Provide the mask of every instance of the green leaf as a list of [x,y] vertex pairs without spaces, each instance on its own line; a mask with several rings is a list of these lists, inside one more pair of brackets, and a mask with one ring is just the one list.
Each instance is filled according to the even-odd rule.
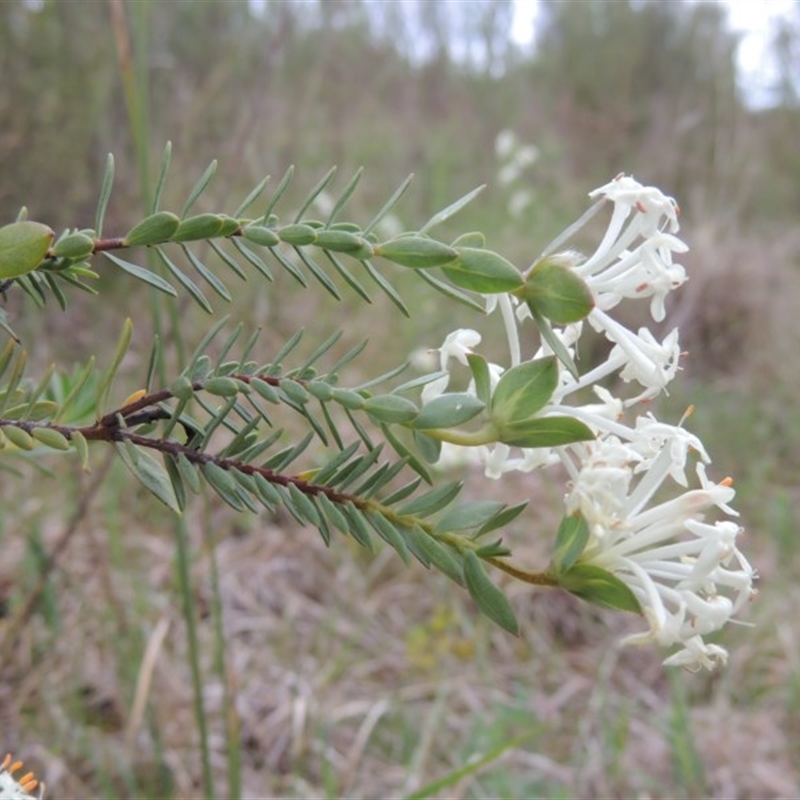
[[574,513],[563,518],[559,526],[551,563],[553,573],[564,573],[570,570],[584,551],[589,537],[589,529],[585,519],[580,513]]
[[328,218],[329,227],[333,221],[352,195],[356,188],[363,174],[363,167],[359,167],[356,171],[335,202],[334,206]]
[[317,247],[335,252],[351,253],[362,250],[366,247],[366,253],[365,257],[369,258],[372,254],[372,248],[367,241],[354,234],[345,231],[331,230],[321,230],[316,235],[316,239],[314,243]]
[[203,389],[213,395],[223,397],[234,397],[239,393],[241,386],[239,382],[231,378],[223,377],[211,377],[203,382]]
[[442,442],[414,429],[413,434],[414,442],[419,452],[428,463],[435,464],[439,460],[441,452]]
[[299,405],[307,403],[309,399],[309,393],[301,383],[287,378],[280,380],[280,388],[285,394],[288,399]]
[[522,289],[515,293],[543,316],[560,325],[576,322],[585,318],[594,307],[594,300],[591,291],[585,282],[570,269],[554,261],[545,259],[534,267],[529,274]]
[[569,592],[595,605],[613,609],[641,613],[641,607],[633,592],[621,579],[609,572],[592,564],[578,563],[562,575],[557,576],[559,586]]
[[502,627],[514,635],[519,635],[519,627],[513,610],[508,600],[502,591],[489,579],[479,558],[473,551],[467,551],[464,555],[464,575],[468,591],[480,610],[487,616]]
[[464,572],[461,560],[457,554],[447,545],[438,541],[418,526],[414,526],[408,530],[406,535],[413,547],[415,554],[425,556],[422,562],[427,566],[432,565],[460,586],[464,586]]
[[180,218],[172,212],[162,211],[149,216],[130,229],[123,239],[124,245],[130,247],[151,245],[162,242],[169,241],[178,229],[181,222]]
[[208,482],[223,501],[236,510],[240,511],[244,510],[244,506],[240,497],[239,485],[231,472],[221,467],[213,462],[209,461],[201,465],[201,471]]
[[404,194],[413,178],[410,174],[395,191],[370,222],[363,230],[363,235],[366,236],[375,229],[380,222],[392,209],[397,203],[402,195]]
[[510,369],[503,374],[494,391],[491,406],[491,419],[501,428],[511,423],[528,420],[541,410],[550,399],[557,385],[558,377],[558,365],[553,356],[526,362]]
[[382,425],[381,430],[386,439],[398,455],[405,459],[411,468],[424,480],[429,484],[432,484],[432,477],[430,472],[422,462],[399,438],[395,436],[391,429],[387,425]]
[[159,168],[159,173],[153,198],[151,209],[151,213],[157,213],[166,179],[171,158],[172,146],[171,141],[167,141],[162,156]]
[[504,504],[497,501],[477,501],[463,504],[446,512],[436,520],[434,530],[441,533],[480,527],[489,521],[504,509]]
[[473,248],[457,247],[458,259],[442,267],[444,273],[452,283],[463,289],[483,294],[510,292],[523,286],[523,277],[516,267],[500,255],[491,251]]
[[320,508],[330,522],[342,533],[349,534],[351,526],[344,514],[333,501],[330,500],[325,493],[319,493],[317,500]]
[[202,192],[206,189],[216,170],[217,166],[217,160],[212,160],[191,191],[181,212],[181,217],[185,218],[190,209]]
[[427,516],[444,508],[451,503],[460,492],[462,484],[458,482],[450,482],[441,485],[425,494],[415,498],[395,512],[400,516]]
[[205,213],[183,219],[174,234],[170,237],[170,241],[175,242],[181,242],[214,238],[220,234],[225,220],[219,214]]
[[474,199],[485,187],[485,184],[477,187],[448,206],[444,209],[438,212],[425,223],[418,233],[422,234],[425,233],[432,228],[448,219],[454,215]]
[[333,166],[328,171],[313,188],[309,194],[305,197],[301,206],[297,212],[294,222],[299,222],[307,210],[318,196],[324,191],[333,179],[337,170],[337,166]]
[[35,441],[27,431],[23,429],[8,425],[4,425],[0,429],[11,444],[22,450],[31,450],[35,445]]
[[32,437],[49,448],[64,451],[69,450],[70,446],[69,442],[64,435],[55,429],[44,427],[32,428],[31,433]]
[[405,540],[402,534],[395,525],[378,511],[369,511],[366,516],[368,520],[379,536],[387,542],[400,556],[406,566],[410,563],[410,554]]
[[377,421],[389,424],[409,422],[420,415],[420,411],[412,401],[398,395],[391,394],[372,397],[364,401],[364,410]]
[[249,207],[259,196],[263,191],[270,179],[270,176],[265,176],[246,197],[234,212],[234,217],[241,217]]
[[9,279],[23,275],[36,269],[45,257],[55,234],[49,226],[36,222],[24,220],[6,225],[0,228],[0,279]]
[[173,276],[179,281],[192,297],[208,314],[212,314],[213,310],[210,304],[198,286],[169,258],[161,247],[157,247],[156,250],[161,260]]
[[109,153],[106,160],[106,165],[96,214],[95,227],[96,234],[98,238],[101,236],[106,211],[113,185],[115,166],[113,155]]
[[572,417],[560,416],[551,416],[547,417],[536,418],[505,425],[497,425],[497,440],[506,444],[526,448],[553,447],[568,444],[579,441],[587,441],[595,438],[594,434],[589,427],[582,422]]
[[53,246],[53,255],[60,258],[65,258],[78,261],[84,260],[92,254],[94,247],[94,239],[80,231],[63,237]]
[[121,269],[132,276],[171,296],[177,296],[177,292],[171,284],[155,273],[130,262],[124,260],[108,252],[104,252],[103,255],[114,264]]
[[277,231],[280,240],[288,244],[296,247],[314,244],[316,240],[317,236],[315,229],[307,225],[299,223],[284,226]]
[[554,331],[550,323],[543,315],[539,313],[535,306],[528,303],[529,310],[543,340],[550,348],[557,358],[568,370],[573,377],[577,380],[579,379],[579,372],[568,349],[559,337]]
[[502,510],[495,516],[487,522],[474,534],[472,538],[476,539],[492,531],[506,526],[522,513],[527,506],[527,502],[523,502],[515,506],[506,508]]
[[485,245],[485,237],[483,233],[478,231],[473,232],[469,232],[461,235],[450,245],[455,248],[474,248],[483,249]]
[[370,532],[364,519],[366,513],[357,508],[352,502],[348,502],[342,507],[346,516],[350,522],[349,533],[360,544],[371,552],[374,552],[374,546]]
[[77,430],[72,430],[70,442],[80,461],[83,472],[89,472],[89,455],[88,442],[82,433]]
[[454,248],[427,237],[412,235],[394,239],[374,247],[375,254],[402,266],[417,269],[422,269],[440,266],[453,261],[459,256]]
[[98,414],[102,415],[113,380],[130,344],[133,328],[131,319],[127,318],[123,324],[123,328],[110,364],[100,377],[98,383],[95,394],[95,406],[98,410]]
[[467,359],[475,384],[476,396],[485,404],[489,404],[491,399],[491,378],[488,363],[485,358],[475,353],[471,353],[467,355]]
[[451,393],[442,395],[425,404],[412,424],[415,429],[449,428],[457,426],[472,419],[485,409],[485,404],[474,395],[466,393]]
[[484,304],[472,296],[462,292],[450,284],[436,278],[432,275],[425,271],[417,271],[415,274],[439,292],[453,300],[469,308],[482,314],[486,314]]
[[273,247],[280,243],[280,239],[276,232],[266,226],[254,224],[250,224],[243,228],[242,235],[245,239],[258,245],[266,247]]
[[164,466],[153,458],[148,452],[133,445],[126,439],[121,442],[116,443],[116,448],[123,462],[133,475],[141,482],[143,486],[177,514],[180,515],[181,511],[172,482]]
[[47,400],[36,400],[32,402],[26,402],[22,404],[10,407],[3,412],[3,417],[7,419],[24,419],[30,421],[38,421],[47,417],[51,417],[59,411],[59,407],[57,403]]

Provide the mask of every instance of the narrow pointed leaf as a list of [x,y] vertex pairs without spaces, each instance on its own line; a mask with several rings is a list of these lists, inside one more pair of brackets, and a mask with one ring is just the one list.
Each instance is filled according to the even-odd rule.
[[178,296],[175,288],[160,276],[153,272],[130,262],[124,260],[113,254],[108,252],[103,252],[104,257],[128,274],[171,296]]
[[467,551],[464,556],[464,576],[469,593],[482,612],[495,622],[515,636],[519,636],[519,627],[511,605],[505,595],[489,578],[478,556],[473,551]]
[[95,223],[94,227],[98,238],[101,236],[102,232],[105,214],[113,186],[114,174],[114,157],[110,152],[107,156],[106,163],[96,215]]
[[573,567],[584,550],[589,538],[589,528],[585,519],[579,512],[564,517],[559,525],[551,565],[554,572],[559,573],[565,573]]
[[177,514],[180,515],[181,509],[171,480],[164,466],[146,451],[137,447],[126,440],[117,443],[116,448],[123,462],[133,475],[141,482],[143,486]]
[[431,217],[419,231],[420,234],[426,233],[435,226],[445,221],[454,215],[473,200],[485,187],[485,185],[481,185],[468,193]]
[[207,187],[213,176],[216,171],[217,165],[217,160],[212,160],[191,191],[181,212],[180,217],[185,218],[192,206],[197,199]]

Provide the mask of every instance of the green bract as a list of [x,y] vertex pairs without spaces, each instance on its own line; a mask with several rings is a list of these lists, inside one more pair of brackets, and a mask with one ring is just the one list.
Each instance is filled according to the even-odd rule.
[[638,613],[642,613],[640,605],[630,588],[620,579],[611,573],[597,566],[590,564],[578,563],[566,572],[558,576],[558,585],[562,588],[591,603],[602,607]]
[[579,512],[571,515],[564,517],[559,527],[551,563],[551,570],[556,573],[562,573],[568,571],[577,561],[584,550],[589,537],[589,529],[585,519]]
[[568,268],[553,261],[544,260],[535,266],[529,274],[523,287],[513,293],[528,304],[533,312],[537,312],[557,324],[567,324],[580,321],[588,315],[595,305],[591,291],[584,281]]
[[491,416],[496,425],[502,426],[530,419],[549,401],[556,387],[558,378],[558,367],[555,357],[547,357],[524,363],[505,372],[496,386],[492,397]]
[[526,448],[547,447],[553,447],[593,439],[594,435],[590,428],[582,422],[572,417],[564,416],[549,416],[545,417],[536,417],[511,423],[501,424],[496,423],[498,441],[514,446]]
[[0,228],[0,279],[10,279],[23,275],[36,269],[45,257],[54,237],[54,231],[46,225],[31,221],[24,220],[9,224]]

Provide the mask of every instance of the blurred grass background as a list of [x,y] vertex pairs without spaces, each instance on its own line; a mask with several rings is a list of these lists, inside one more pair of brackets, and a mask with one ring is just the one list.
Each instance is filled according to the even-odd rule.
[[[76,2],[4,0],[0,8],[0,221],[11,221],[22,204],[53,228],[92,226],[106,152],[117,157],[117,179],[105,231],[121,235],[141,216],[167,139],[175,144],[163,208],[177,208],[212,157],[221,168],[196,210],[231,211],[262,176],[299,166],[283,215],[336,163],[340,189],[359,165],[367,170],[347,216],[364,223],[410,171],[417,176],[396,213],[409,229],[478,184],[489,186],[448,228],[485,231],[489,245],[524,266],[586,206],[586,193],[623,170],[679,198],[691,280],[672,301],[662,333],[678,323],[687,355],[683,372],[658,410],[672,421],[696,403],[690,423],[713,455],[715,477],[734,474],[747,535],[742,545],[760,570],[760,596],[744,626],[724,632],[732,664],[718,675],[667,674],[656,650],[619,650],[613,642],[637,624],[555,593],[508,587],[524,629],[518,642],[487,624],[445,579],[403,565],[388,551],[371,555],[341,539],[328,551],[313,531],[298,530],[289,518],[238,517],[212,498],[195,503],[178,530],[122,470],[97,454],[90,476],[54,459],[47,474],[15,463],[0,484],[0,750],[12,750],[38,771],[56,797],[200,797],[213,780],[216,796],[359,797],[429,796],[454,797],[791,797],[800,793],[800,657],[798,519],[800,345],[800,7],[776,22],[771,53],[776,69],[772,106],[753,109],[736,73],[736,36],[727,28],[724,4],[664,1],[540,2],[536,48],[516,46],[509,35],[514,5],[506,0],[267,2],[258,13],[246,2]],[[414,348],[437,346],[446,331],[480,324],[479,318],[400,277],[394,283],[418,314],[405,321],[386,300],[334,302],[280,278],[237,286],[231,317],[263,332],[256,357],[263,360],[303,322],[310,343],[347,324],[346,345],[370,331],[371,372],[402,362]],[[122,315],[134,315],[139,355],[123,365],[133,391],[146,373],[154,305],[147,290],[121,275],[103,276],[101,304],[75,296],[67,312],[37,313],[24,298],[10,294],[5,306],[37,365],[56,361],[65,368],[113,347]],[[562,488],[547,476],[515,476],[487,488],[480,475],[464,474],[468,494],[532,501],[509,535],[516,552],[544,564]],[[44,561],[71,524],[76,530],[18,638],[7,635],[42,574]],[[186,305],[172,322],[158,320],[168,345],[194,347],[209,319]],[[191,686],[193,665],[202,688],[204,731],[197,725]]]

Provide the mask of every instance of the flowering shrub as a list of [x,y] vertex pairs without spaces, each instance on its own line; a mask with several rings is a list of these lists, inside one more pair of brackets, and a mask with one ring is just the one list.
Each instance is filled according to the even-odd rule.
[[[447,435],[447,460],[466,460],[481,464],[487,477],[499,479],[510,470],[528,471],[558,463],[565,467],[571,481],[565,500],[566,512],[578,522],[564,524],[550,572],[557,584],[592,601],[642,611],[650,631],[628,639],[681,647],[664,663],[710,667],[727,657],[723,647],[705,642],[702,637],[719,629],[753,596],[754,572],[735,544],[742,528],[732,521],[704,522],[705,512],[716,508],[729,517],[737,514],[728,504],[734,495],[729,478],[713,485],[706,476],[705,466],[710,460],[701,442],[678,425],[661,423],[650,414],[636,417],[632,425],[623,423],[627,410],[658,395],[677,374],[680,356],[677,328],[659,342],[647,328],[631,332],[607,313],[625,298],[650,299],[650,312],[655,322],[665,319],[664,297],[687,280],[683,267],[672,262],[673,254],[687,251],[687,246],[674,235],[679,230],[677,204],[656,189],[642,186],[630,177],[621,176],[590,194],[599,201],[592,211],[609,202],[614,206],[610,224],[597,250],[586,259],[571,251],[546,254],[529,269],[524,290],[486,296],[487,312],[500,311],[508,340],[508,365],[485,364],[489,387],[486,395],[499,420],[504,412],[503,383],[527,366],[552,370],[550,397],[537,411],[522,397],[519,405],[544,425],[555,419],[577,421],[591,429],[591,439],[547,446],[515,447],[509,440],[494,442],[496,429],[479,445],[473,436]],[[565,282],[561,302],[580,304],[582,285],[589,288],[592,307],[584,319],[554,327],[539,330],[547,336],[528,360],[524,359],[521,331],[531,330],[537,311],[531,286],[538,272],[550,269],[580,278],[582,284]],[[468,367],[482,336],[473,329],[459,329],[448,335],[439,351],[443,376],[423,387],[422,398],[425,404],[446,395],[452,362]],[[586,323],[614,344],[605,361],[578,375],[572,361]],[[631,397],[616,397],[599,382],[613,375],[632,386]],[[668,480],[685,490],[676,498],[648,507],[655,494]],[[693,451],[701,459],[695,468],[700,488],[688,490],[687,459]],[[599,402],[578,405],[573,398],[590,386]],[[479,368],[466,392],[475,394]]]
[[[708,456],[701,442],[684,429],[635,410],[664,390],[680,368],[677,329],[659,341],[647,327],[631,332],[612,315],[621,300],[647,300],[654,321],[665,319],[665,296],[686,281],[685,271],[672,259],[687,249],[678,237],[678,207],[672,199],[623,175],[590,194],[597,202],[524,272],[485,246],[484,235],[470,231],[447,244],[432,237],[430,231],[474,197],[470,193],[419,228],[382,241],[377,232],[405,188],[405,183],[366,226],[337,220],[361,175],[348,182],[322,222],[303,216],[334,178],[328,172],[288,224],[274,212],[292,175],[289,171],[261,215],[245,216],[266,185],[264,180],[232,214],[189,213],[211,179],[215,164],[202,175],[179,214],[158,209],[169,158],[167,149],[151,213],[122,236],[103,236],[102,227],[113,177],[113,160],[109,160],[94,228],[55,234],[47,225],[21,218],[0,229],[0,293],[21,289],[40,305],[50,293],[64,306],[64,286],[92,291],[99,263],[174,296],[176,283],[207,312],[215,313],[200,285],[230,301],[228,288],[194,248],[201,242],[241,279],[249,268],[271,281],[270,261],[304,285],[311,279],[336,298],[347,291],[369,301],[365,278],[407,315],[413,315],[383,269],[409,269],[441,295],[474,311],[500,315],[509,349],[506,364],[490,363],[478,353],[482,335],[468,326],[451,332],[439,349],[439,369],[381,392],[405,367],[348,388],[341,384],[344,367],[362,355],[360,345],[324,366],[341,335],[334,333],[297,366],[286,366],[303,334],[297,332],[267,364],[251,360],[257,336],[228,360],[242,329],[219,342],[225,319],[216,321],[179,373],[160,383],[167,369],[160,342],[155,342],[143,387],[121,402],[112,402],[114,378],[131,341],[132,323],[128,319],[110,364],[99,372],[92,360],[70,377],[51,370],[36,382],[24,379],[25,357],[3,310],[0,320],[10,339],[0,358],[0,458],[39,459],[43,451],[74,453],[88,470],[90,444],[112,445],[134,478],[178,515],[194,493],[211,490],[235,510],[252,513],[284,507],[300,522],[317,528],[328,543],[336,530],[371,548],[376,534],[408,562],[412,557],[465,587],[483,613],[514,634],[519,632],[513,608],[486,571],[489,566],[532,584],[562,588],[593,603],[643,615],[649,628],[631,641],[653,641],[673,650],[664,663],[696,668],[725,661],[726,650],[704,638],[722,628],[753,594],[754,572],[737,547],[738,523],[705,519],[710,512],[733,518],[731,481],[707,478]],[[520,567],[503,541],[493,537],[524,510],[485,500],[457,504],[461,484],[445,481],[435,467],[455,461],[478,463],[490,479],[560,464],[570,477],[550,565],[539,573]],[[587,258],[562,247],[589,218],[610,204],[611,222],[597,249]],[[612,344],[604,362],[585,366],[578,357],[581,337],[590,328]],[[158,272],[117,254],[149,247],[162,266]],[[300,418],[307,433],[295,441],[278,422],[284,411]],[[465,391],[448,391],[455,370],[468,372]],[[677,485],[678,497],[660,499]],[[299,465],[308,451],[312,464]],[[206,352],[215,341],[219,355]]]

